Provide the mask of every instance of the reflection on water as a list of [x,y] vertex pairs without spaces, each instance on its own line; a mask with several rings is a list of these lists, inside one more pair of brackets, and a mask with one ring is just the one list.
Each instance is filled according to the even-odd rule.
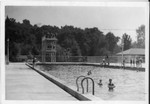
[[[67,82],[68,84],[76,86],[75,82],[77,77],[81,75],[87,75],[87,71],[92,70],[92,74],[89,76],[94,79],[95,83],[95,96],[97,96],[105,100],[145,100],[145,72],[139,72],[128,70],[117,69],[103,68],[91,66],[72,65],[68,66],[59,65],[57,66],[42,66],[44,67],[39,66],[41,70],[42,69],[48,71],[48,72],[56,77],[61,79]],[[109,79],[112,79],[113,84],[116,86],[112,92],[108,91],[108,86]],[[102,80],[103,86],[101,87],[97,84],[101,78]],[[91,92],[91,88],[89,88],[90,94]],[[93,85],[91,84],[89,87],[90,87]]]

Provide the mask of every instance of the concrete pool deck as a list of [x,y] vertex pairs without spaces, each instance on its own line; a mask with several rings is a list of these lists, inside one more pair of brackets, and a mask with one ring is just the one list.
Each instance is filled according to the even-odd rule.
[[68,100],[73,101],[77,101],[77,99],[72,96],[53,83],[49,81],[39,74],[24,64],[26,63],[11,63],[8,65],[6,65],[6,100],[62,100],[60,101],[64,100],[64,101]]

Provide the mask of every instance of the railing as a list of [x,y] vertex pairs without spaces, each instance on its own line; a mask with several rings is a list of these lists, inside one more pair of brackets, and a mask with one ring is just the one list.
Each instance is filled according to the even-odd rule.
[[[87,76],[81,76],[77,77],[76,81],[77,91],[79,91],[79,87],[78,82],[79,78],[83,78],[81,77],[85,78]],[[87,85],[87,87],[88,87],[88,86]]]
[[[89,77],[84,77],[86,78],[82,79],[81,84],[82,88],[82,92],[84,95],[84,90],[83,83],[85,79],[88,79],[86,80],[91,79],[93,87],[92,85],[92,93],[94,96],[94,91],[95,93],[94,88],[94,80],[93,79]],[[87,91],[88,93],[88,89],[87,87]],[[88,87],[88,82],[87,85]]]
[[[103,62],[103,59],[105,59],[105,56],[56,56],[56,62],[86,62],[95,63],[99,63]],[[122,61],[122,56],[118,56],[114,55],[113,56],[109,56],[108,60],[105,60],[110,62],[108,63],[121,63],[122,62],[121,59]],[[134,59],[136,62],[136,57],[126,56],[124,56],[125,60],[126,63],[130,63],[130,59]],[[41,59],[43,58],[39,55],[35,55],[35,56],[39,61],[43,61]],[[137,56],[142,58],[142,62],[145,63],[145,56]]]
[[92,78],[84,76],[79,76],[78,78],[77,76],[76,83],[77,87],[77,91],[79,91],[79,87],[78,82],[79,78],[80,78],[84,77],[83,78],[81,81],[81,86],[83,95],[84,94],[84,90],[83,83],[85,79],[87,83],[86,82],[87,86],[87,93],[88,91],[88,87],[89,85],[88,80],[89,78],[92,82],[93,87],[92,88],[92,93],[94,96],[94,80]]

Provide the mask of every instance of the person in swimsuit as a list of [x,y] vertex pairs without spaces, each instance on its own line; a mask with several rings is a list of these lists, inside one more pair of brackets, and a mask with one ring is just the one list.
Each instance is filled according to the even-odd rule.
[[92,73],[90,69],[87,74],[87,75],[91,75]]
[[102,85],[102,80],[100,78],[98,85],[101,87],[103,84]]
[[115,88],[115,86],[112,82],[112,79],[109,79],[109,81],[108,85],[109,91],[113,91],[113,88]]

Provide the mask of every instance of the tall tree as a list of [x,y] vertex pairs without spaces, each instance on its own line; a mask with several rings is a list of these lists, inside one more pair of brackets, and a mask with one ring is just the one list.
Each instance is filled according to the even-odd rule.
[[101,56],[105,54],[103,53],[107,53],[103,51],[107,44],[105,40],[105,37],[102,31],[98,30],[98,28],[96,27],[92,27],[94,28],[87,28],[86,27],[85,32],[87,39],[87,44],[89,48],[89,50],[88,55],[91,56]]
[[115,37],[113,33],[109,32],[110,33],[107,33],[105,38],[106,38],[107,43],[107,47],[108,51],[112,54],[114,53],[114,50],[116,46],[118,41],[119,41],[119,37]]
[[17,27],[16,22],[16,20],[12,18],[8,18],[8,16],[5,21],[5,37],[6,35],[5,40],[5,52],[7,52],[7,39],[9,39],[9,55],[10,59],[9,57],[10,61],[13,61],[14,60],[15,62],[16,58],[16,57],[18,53],[18,49],[17,45],[18,39],[16,38],[19,38],[19,34],[18,36],[16,25]]
[[124,33],[122,37],[123,39],[123,44],[124,42],[123,46],[124,44],[123,48],[124,46],[123,50],[127,50],[127,49],[131,48],[131,44],[132,40],[131,38],[128,34]]
[[71,54],[74,56],[80,56],[81,54],[80,48],[78,42],[76,40],[74,34],[73,36],[74,32],[74,27],[72,26],[63,26],[65,27],[61,27],[61,30],[57,37],[58,38],[58,42],[56,43],[61,44],[59,45],[65,49],[70,49]]
[[145,25],[141,25],[136,31],[137,35],[137,47],[140,48],[145,48]]

